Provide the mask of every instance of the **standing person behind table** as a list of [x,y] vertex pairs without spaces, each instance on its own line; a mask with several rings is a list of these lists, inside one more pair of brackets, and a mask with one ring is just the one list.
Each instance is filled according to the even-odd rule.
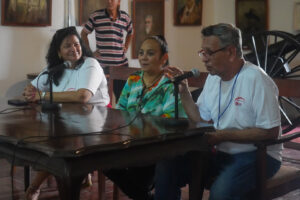
[[[91,14],[88,21],[84,26],[82,30],[81,35],[82,39],[88,48],[90,48],[89,41],[87,36],[95,30],[96,44],[96,51],[94,52],[94,56],[99,62],[101,66],[104,70],[105,74],[109,74],[109,67],[113,67],[120,66],[128,67],[128,61],[124,53],[126,53],[132,38],[133,29],[132,26],[132,22],[128,14],[124,11],[119,9],[121,0],[106,0],[107,5],[105,9],[97,10]],[[119,97],[125,82],[121,80],[115,80],[113,88],[117,101]],[[124,44],[123,35],[123,31],[127,31],[127,35]]]
[[[240,30],[232,25],[228,24],[218,24],[206,27],[202,30],[203,40],[202,45],[202,49],[199,53],[209,73],[202,92],[196,103],[194,103],[185,80],[180,85],[180,95],[182,103],[189,118],[195,121],[212,121],[217,132],[206,133],[208,141],[211,145],[216,145],[217,153],[209,156],[212,160],[212,164],[209,171],[209,179],[213,180],[210,190],[210,200],[243,199],[244,195],[255,187],[256,179],[255,181],[256,146],[252,143],[260,141],[277,138],[281,133],[281,123],[279,107],[277,99],[278,95],[278,88],[271,78],[259,67],[243,59],[241,36]],[[183,156],[172,160],[163,161],[157,164],[156,172],[155,199],[160,200],[175,200],[180,199],[180,188],[191,181],[191,166],[187,157]],[[274,145],[267,148],[267,176],[270,177],[274,175],[280,167],[281,163],[281,157],[282,145]],[[182,71],[174,67],[169,67],[166,71],[172,76],[182,75]]]
[[[175,99],[173,94],[174,88],[173,84],[165,84],[169,79],[164,74],[164,69],[167,64],[168,66],[168,55],[167,44],[163,36],[152,36],[143,41],[139,52],[138,57],[142,70],[130,75],[122,92],[116,108],[133,113],[139,112],[155,116],[167,117],[169,118],[175,116]],[[147,200],[153,198],[150,192],[153,185],[154,165],[142,167],[131,167],[124,169],[117,169],[107,170],[103,173],[119,186],[124,193],[134,200]],[[179,99],[179,117],[186,117],[182,106]]]
[[[98,103],[97,105],[107,106],[110,101],[108,92],[106,79],[102,69],[96,59],[90,57],[92,54],[85,48],[75,27],[69,27],[58,30],[53,37],[46,57],[48,66],[47,69],[50,70],[68,60],[71,64],[70,68],[63,69],[53,75],[53,101],[58,102],[94,103]],[[38,87],[41,92],[42,99],[49,100],[50,95],[49,90],[49,82],[48,75],[42,75],[43,71],[38,77],[31,82],[25,89],[23,94],[28,102],[35,102],[41,99],[37,88]],[[26,192],[25,200],[37,200],[39,195],[39,188],[42,183],[50,174],[44,171],[38,171],[37,174]]]

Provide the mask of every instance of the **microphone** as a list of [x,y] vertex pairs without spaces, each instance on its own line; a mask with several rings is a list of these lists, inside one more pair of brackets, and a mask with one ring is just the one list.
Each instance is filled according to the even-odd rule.
[[43,74],[50,74],[52,75],[58,72],[59,71],[63,70],[61,69],[69,68],[71,67],[71,63],[70,61],[66,61],[62,63],[49,69],[46,69],[48,70],[42,73]]
[[184,73],[184,74],[173,78],[173,80],[170,80],[165,83],[178,83],[183,80],[190,77],[199,77],[200,73],[198,69],[193,68],[191,71]]

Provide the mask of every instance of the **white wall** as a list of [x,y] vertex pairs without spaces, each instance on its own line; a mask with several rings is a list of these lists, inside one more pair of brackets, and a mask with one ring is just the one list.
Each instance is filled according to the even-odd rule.
[[0,96],[5,96],[6,90],[14,84],[21,81],[26,79],[26,73],[39,72],[46,65],[45,58],[47,52],[48,46],[52,36],[56,30],[63,27],[63,13],[64,5],[62,0],[52,0],[52,26],[44,27],[28,27],[6,26],[0,26],[0,92]]
[[[64,26],[64,0],[52,0],[52,26],[46,27],[22,27],[4,26],[0,25],[0,96],[4,96],[7,89],[15,83],[26,79],[26,73],[39,72],[46,65],[45,56],[52,36],[56,30]],[[173,25],[173,0],[165,0],[165,35],[169,45],[170,54],[169,55],[171,65],[175,65],[187,70],[196,67],[200,67],[202,71],[206,71],[197,54],[197,52],[201,47],[201,39],[200,34],[202,26],[182,27]],[[235,0],[203,0],[203,11],[202,22],[203,26],[221,22],[226,22],[235,24]],[[293,7],[295,2],[300,2],[300,0],[269,0],[270,4],[270,20],[269,24],[271,29],[281,30],[293,33]],[[131,4],[132,0],[121,0],[121,9],[130,12]],[[137,60],[129,59],[131,66],[138,66]],[[91,43],[95,43],[94,35],[89,36]],[[129,49],[127,54],[130,59],[131,49]],[[77,27],[80,32],[82,27]]]

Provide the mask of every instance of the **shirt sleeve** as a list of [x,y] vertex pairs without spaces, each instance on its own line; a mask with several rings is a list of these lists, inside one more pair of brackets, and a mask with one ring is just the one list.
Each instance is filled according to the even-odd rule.
[[89,58],[85,60],[85,61],[80,72],[80,76],[78,85],[78,89],[85,88],[83,89],[87,89],[91,91],[94,96],[101,82],[105,76],[102,69],[98,63],[95,59],[89,59]]
[[[166,89],[165,87],[163,102],[163,112],[162,117],[168,117],[166,118],[175,117],[175,103],[174,90],[174,86],[170,84],[169,85]],[[178,116],[182,118],[186,118],[187,117],[186,115],[180,99],[180,96],[178,99]]]
[[280,113],[278,101],[278,89],[276,85],[270,77],[261,75],[254,84],[254,90],[252,104],[256,118],[255,122],[256,126],[256,127],[268,129],[278,126],[280,126],[281,122],[281,118]]
[[45,92],[49,91],[49,84],[45,84],[47,83],[48,75],[46,74],[42,74],[48,69],[46,68],[44,69],[43,69],[41,73],[33,80],[31,82],[32,85],[39,90]]
[[89,33],[93,32],[94,28],[94,21],[93,14],[91,14],[87,22],[86,23],[85,25],[84,23],[83,30],[83,31],[89,34]]
[[128,35],[134,34],[133,33],[133,26],[131,20],[129,24],[127,27],[127,31]]
[[127,34],[129,35],[133,34],[133,26],[132,21],[128,14],[126,14],[127,25],[126,30]]

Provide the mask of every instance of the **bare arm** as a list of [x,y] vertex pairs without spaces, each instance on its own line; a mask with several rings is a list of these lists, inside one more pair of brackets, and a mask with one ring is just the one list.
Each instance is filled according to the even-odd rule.
[[[185,111],[188,116],[188,118],[194,121],[199,122],[208,122],[206,121],[205,121],[201,118],[198,106],[197,106],[193,100],[190,92],[188,88],[188,85],[187,80],[183,80],[179,85],[179,90],[181,101]],[[164,70],[166,76],[172,79],[172,78],[183,74],[183,71],[176,67],[171,66],[167,66]]]
[[[87,89],[80,89],[76,91],[55,92],[53,92],[53,101],[56,102],[70,102],[83,103],[87,103],[93,95],[92,96],[92,92]],[[25,89],[23,95],[27,101],[31,102],[35,102],[40,100],[40,97],[36,88],[30,84]],[[50,98],[50,93],[48,92],[46,92],[44,98],[42,99],[49,100]],[[39,93],[42,94],[42,92]]]
[[81,38],[83,42],[87,49],[88,48],[91,52],[91,49],[89,43],[88,37],[88,33],[86,33],[83,29],[81,32]]
[[[92,96],[92,92],[87,89],[80,89],[76,91],[54,92],[53,95],[53,101],[58,102],[70,102],[83,103],[87,103],[93,95]],[[49,100],[50,98],[50,93],[48,92],[47,91],[44,97],[45,100]]]
[[127,34],[125,41],[124,48],[124,53],[126,53],[128,49],[132,39],[133,35],[131,34]]
[[218,144],[222,142],[226,142],[247,143],[254,143],[260,141],[271,139],[275,139],[278,137],[279,133],[279,126],[269,129],[256,128],[252,128],[240,130],[228,130],[230,129],[222,130],[218,130],[215,132],[207,133],[208,138],[208,142],[213,145]]
[[188,116],[188,118],[194,121],[199,122],[203,122],[205,121],[201,118],[198,106],[196,104],[192,98],[192,97],[187,85],[183,85],[180,94],[181,101],[185,111]]

